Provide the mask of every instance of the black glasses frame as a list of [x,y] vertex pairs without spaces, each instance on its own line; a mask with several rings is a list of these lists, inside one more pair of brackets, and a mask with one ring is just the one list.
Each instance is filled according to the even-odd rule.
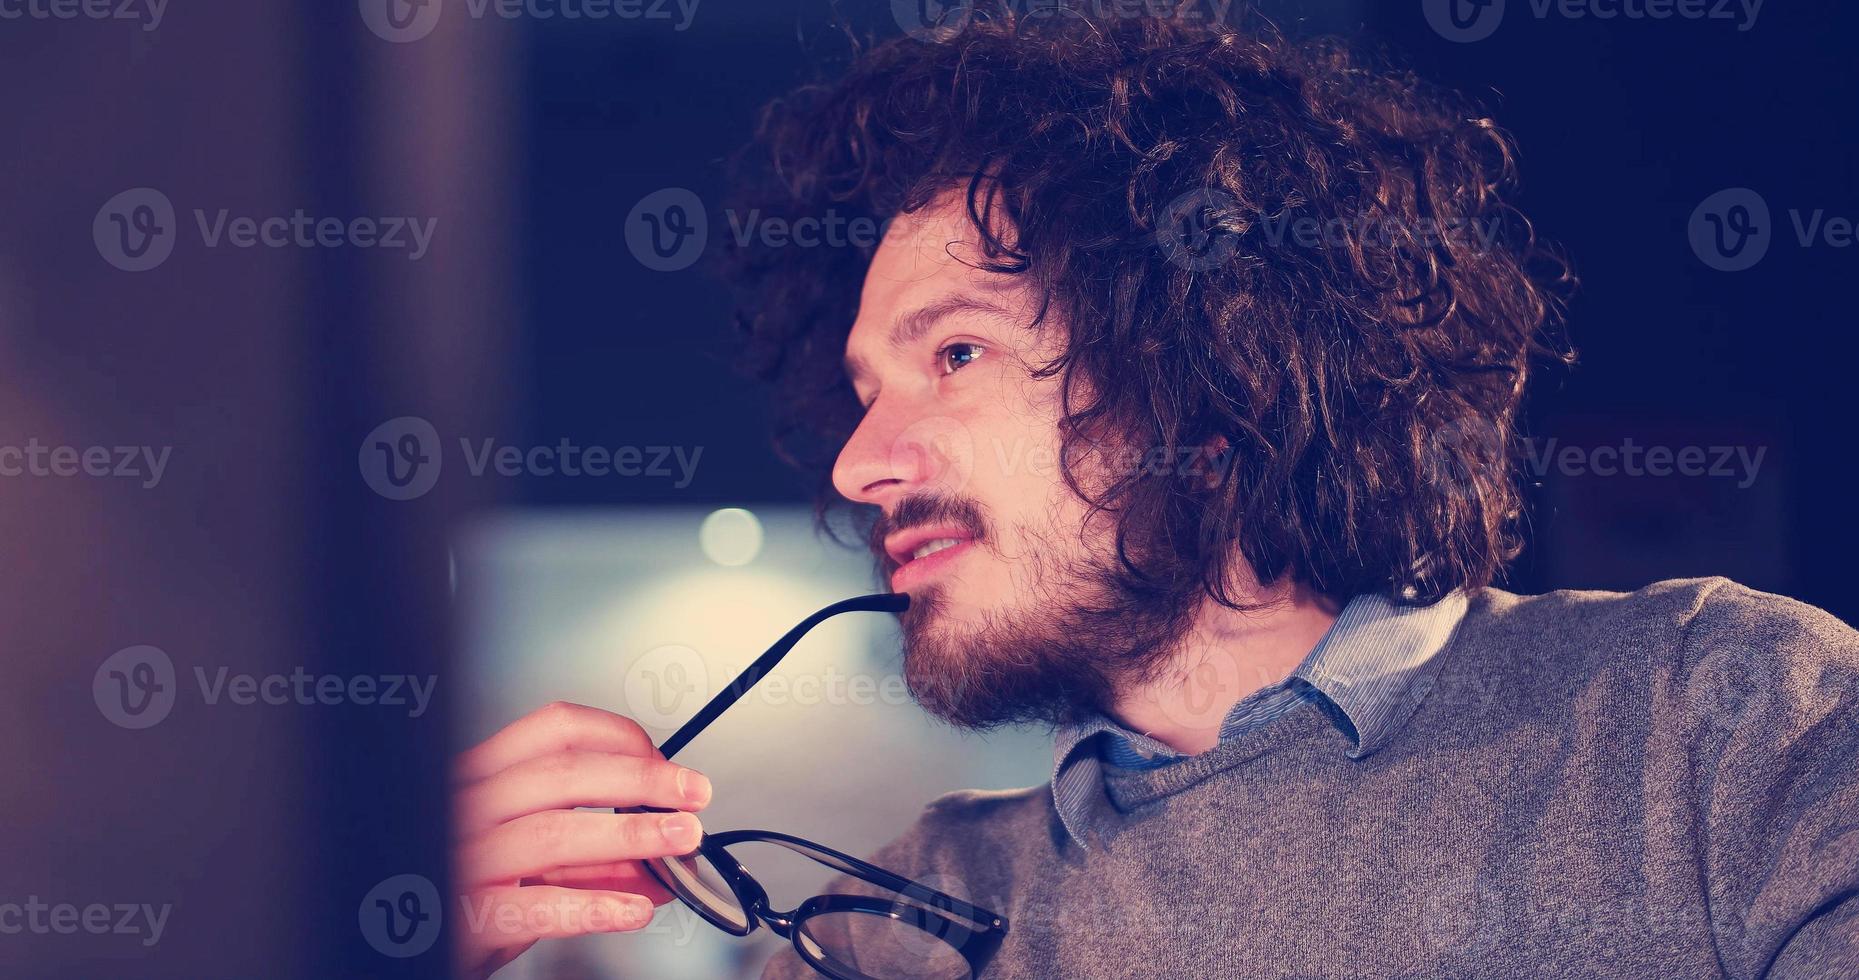
[[[722,878],[744,913],[742,924],[720,918],[700,902],[691,900],[673,876],[659,869],[660,859],[641,862],[659,883],[708,922],[731,935],[748,936],[761,924],[792,943],[803,962],[835,980],[872,980],[828,962],[808,949],[800,926],[810,918],[828,913],[849,912],[882,916],[910,925],[946,943],[965,959],[972,975],[978,976],[1000,947],[1009,926],[1006,918],[859,859],[805,839],[771,831],[743,830],[703,835],[692,854],[701,854]],[[774,910],[765,889],[727,849],[734,845],[750,842],[776,844],[853,877],[897,894],[893,899],[828,893],[807,899],[791,911]],[[810,615],[771,646],[658,748],[667,760],[705,729],[770,671],[809,631],[830,617],[853,611],[903,612],[910,605],[907,593],[884,593],[845,599]],[[617,808],[615,813],[672,812],[658,807]]]

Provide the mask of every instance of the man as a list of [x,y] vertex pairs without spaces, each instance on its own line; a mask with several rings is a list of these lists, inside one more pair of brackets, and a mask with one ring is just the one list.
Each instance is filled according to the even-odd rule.
[[[1517,596],[1491,585],[1518,551],[1519,498],[1508,453],[1526,380],[1541,361],[1568,359],[1550,331],[1561,305],[1562,268],[1506,201],[1513,149],[1491,123],[1407,76],[1369,70],[1336,47],[1176,20],[1002,14],[869,50],[841,81],[776,105],[762,129],[775,182],[762,207],[887,221],[876,250],[786,248],[741,255],[746,333],[758,369],[781,382],[793,455],[829,448],[835,494],[863,508],[888,585],[914,599],[904,618],[906,678],[922,706],[960,727],[1049,723],[1058,743],[1049,785],[939,798],[872,862],[1003,914],[1012,924],[985,977],[1843,977],[1859,966],[1859,637],[1825,612],[1718,579],[1663,582],[1635,592]],[[573,813],[573,803],[701,808],[709,787],[648,753],[637,726],[594,710],[552,705],[466,757],[461,858],[468,884],[520,903],[527,892],[616,907],[614,929],[635,927],[664,894],[630,861],[689,850],[695,819]],[[475,963],[501,963],[521,942],[472,947]],[[814,975],[785,949],[766,976]]]

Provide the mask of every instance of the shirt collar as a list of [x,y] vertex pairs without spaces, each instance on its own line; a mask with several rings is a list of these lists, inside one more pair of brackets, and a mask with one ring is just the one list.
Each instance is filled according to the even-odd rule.
[[[1240,700],[1223,725],[1222,742],[1237,731],[1243,716],[1254,714],[1263,700],[1281,697],[1288,690],[1305,684],[1335,710],[1325,713],[1353,742],[1346,755],[1360,760],[1388,744],[1407,722],[1430,689],[1438,658],[1467,610],[1467,596],[1456,591],[1430,606],[1401,605],[1380,594],[1357,595],[1346,604],[1329,630],[1286,680]],[[1096,736],[1108,732],[1147,754],[1178,755],[1157,740],[1132,732],[1100,713],[1079,722],[1060,726],[1055,732],[1055,765],[1052,786],[1059,815],[1073,839],[1083,847],[1083,813],[1090,792],[1102,792],[1101,767],[1096,752],[1079,750]]]

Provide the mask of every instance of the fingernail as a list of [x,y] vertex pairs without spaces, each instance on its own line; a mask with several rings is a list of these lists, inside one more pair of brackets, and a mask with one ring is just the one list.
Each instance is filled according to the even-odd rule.
[[619,899],[607,904],[608,928],[603,931],[627,931],[639,928],[648,922],[653,916],[655,910],[649,901],[641,899]]
[[677,784],[681,795],[687,803],[697,807],[707,805],[711,798],[711,784],[705,776],[693,770],[681,769],[677,776]]
[[694,843],[699,835],[699,823],[696,817],[687,813],[676,813],[663,816],[659,822],[662,834],[668,842],[681,845]]

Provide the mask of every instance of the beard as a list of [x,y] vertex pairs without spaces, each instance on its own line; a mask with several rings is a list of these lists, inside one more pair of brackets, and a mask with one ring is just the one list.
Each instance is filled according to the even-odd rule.
[[[1115,556],[1061,558],[1060,534],[1040,534],[1023,525],[1013,529],[1026,545],[1027,578],[1035,584],[1025,608],[984,612],[976,625],[953,620],[944,588],[934,585],[911,591],[911,606],[900,616],[904,648],[904,677],[910,694],[927,712],[958,728],[984,730],[1011,724],[1063,725],[1112,710],[1119,692],[1152,679],[1191,626],[1187,597],[1142,589],[1120,573]],[[880,515],[870,537],[886,579],[896,566],[880,545],[887,535],[915,525],[946,522],[963,528],[996,560],[1004,560],[993,544],[999,537],[978,504],[959,498],[919,496],[902,499],[891,515]]]

